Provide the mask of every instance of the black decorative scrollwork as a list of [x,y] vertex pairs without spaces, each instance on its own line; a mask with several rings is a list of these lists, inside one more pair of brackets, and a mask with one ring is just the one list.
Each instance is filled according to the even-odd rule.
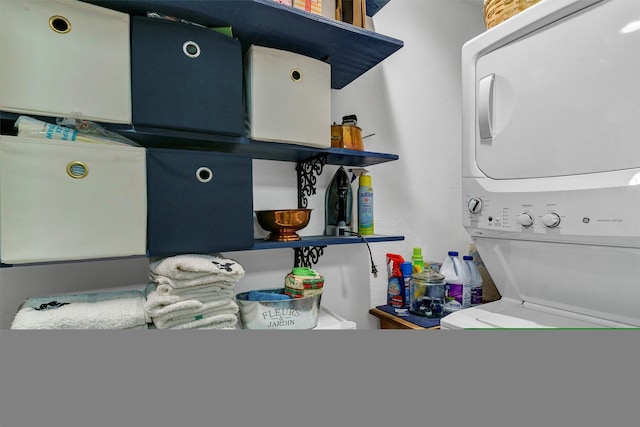
[[328,154],[322,154],[299,163],[296,166],[298,185],[298,208],[307,208],[308,204],[307,196],[316,195],[316,187],[317,177],[321,174],[324,167],[327,162]]
[[294,267],[306,267],[310,268],[317,263],[319,259],[323,254],[323,249],[327,246],[315,246],[313,247],[308,247],[294,248],[295,254],[295,262]]
[[34,307],[34,310],[39,310],[37,311],[44,310],[49,310],[58,308],[65,305],[67,305],[70,303],[61,303],[56,301],[52,301],[47,303],[42,304],[38,307]]
[[216,265],[219,268],[228,272],[233,272],[233,269],[230,267],[236,264],[234,263],[228,263],[222,264],[215,261],[212,261],[212,263]]

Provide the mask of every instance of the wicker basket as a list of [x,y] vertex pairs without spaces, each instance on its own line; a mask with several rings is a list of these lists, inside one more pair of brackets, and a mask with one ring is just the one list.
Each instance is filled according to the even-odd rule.
[[487,30],[488,29],[502,22],[542,0],[484,0],[484,18]]

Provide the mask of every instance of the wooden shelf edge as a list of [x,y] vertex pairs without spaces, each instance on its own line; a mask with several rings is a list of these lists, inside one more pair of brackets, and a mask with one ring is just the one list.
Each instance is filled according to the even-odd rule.
[[[339,245],[364,243],[362,238],[353,236],[349,237],[325,236],[302,236],[301,240],[286,242],[277,242],[260,239],[256,239],[252,250],[274,249],[281,248],[294,248],[320,246],[334,246]],[[371,243],[396,241],[400,241],[404,240],[404,236],[372,235],[374,236],[364,236],[366,242]]]
[[226,0],[208,1],[186,0],[167,0],[160,2],[152,0],[81,0],[95,5],[134,15],[144,15],[149,10],[188,20],[208,27],[231,26],[234,34],[242,44],[245,52],[251,43],[294,52],[330,63],[332,67],[331,88],[336,89],[343,88],[404,46],[403,41],[363,28],[267,0],[250,0],[242,1]]

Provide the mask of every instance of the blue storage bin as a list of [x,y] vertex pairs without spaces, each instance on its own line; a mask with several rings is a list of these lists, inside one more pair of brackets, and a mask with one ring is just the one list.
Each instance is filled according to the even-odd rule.
[[132,122],[134,126],[172,129],[240,136],[243,129],[242,82],[243,62],[240,41],[212,30],[183,23],[153,18],[134,16],[131,21]]
[[252,160],[250,156],[205,151],[156,148],[148,148],[147,153],[147,192],[148,216],[147,247],[149,256],[164,256],[182,253],[207,253],[253,248],[253,227]]

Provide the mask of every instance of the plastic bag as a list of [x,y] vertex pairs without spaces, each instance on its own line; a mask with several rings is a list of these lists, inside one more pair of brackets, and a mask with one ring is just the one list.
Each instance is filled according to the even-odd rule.
[[23,137],[31,137],[55,140],[83,142],[90,143],[112,144],[127,145],[136,147],[140,147],[138,144],[114,132],[106,130],[96,123],[78,118],[71,118],[57,119],[58,124],[54,124],[46,122],[27,116],[20,115],[13,126],[18,129],[17,135]]
[[[140,145],[129,139],[115,132],[107,130],[95,122],[84,120],[79,116],[71,116],[73,117],[57,118],[57,125],[77,130],[78,134],[75,139],[84,142],[116,142],[132,146],[140,147]],[[89,136],[93,140],[87,140]]]

